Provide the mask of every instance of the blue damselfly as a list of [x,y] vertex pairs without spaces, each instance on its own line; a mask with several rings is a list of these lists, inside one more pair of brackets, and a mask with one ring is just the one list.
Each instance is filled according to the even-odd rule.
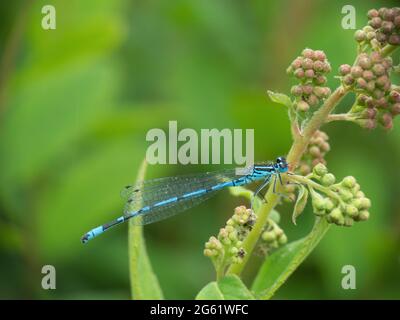
[[281,180],[280,174],[288,172],[288,165],[285,158],[279,156],[275,163],[263,164],[256,164],[248,167],[244,175],[238,175],[235,169],[231,169],[217,172],[162,178],[144,181],[133,185],[126,186],[121,193],[126,200],[124,215],[110,222],[95,228],[84,235],[81,239],[84,244],[114,226],[122,223],[132,218],[135,225],[145,225],[165,219],[190,208],[209,198],[222,188],[247,185],[255,181],[264,180],[255,192],[255,196],[265,187],[268,185],[272,178]]

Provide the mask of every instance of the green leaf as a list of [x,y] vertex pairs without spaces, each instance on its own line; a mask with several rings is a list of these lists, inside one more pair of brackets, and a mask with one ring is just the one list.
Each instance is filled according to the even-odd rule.
[[296,220],[299,215],[303,212],[305,207],[307,203],[309,193],[307,189],[307,188],[302,185],[301,184],[298,194],[296,202],[294,206],[294,208],[292,216],[292,221],[296,226]]
[[196,300],[224,300],[224,296],[219,287],[216,281],[213,282],[211,282],[208,284],[200,291],[196,297]]
[[[134,225],[131,220],[129,223],[129,232],[128,236],[129,250],[129,264],[132,298],[138,300],[148,299],[153,300],[159,300],[164,298],[157,278],[153,271],[150,260],[147,253],[143,232],[143,227]],[[142,181],[144,178],[147,165],[146,161],[143,161],[137,177],[137,181]]]
[[330,226],[324,218],[317,218],[314,226],[311,232],[306,237],[291,243],[283,247],[276,251],[267,258],[261,267],[252,285],[252,291],[255,292],[257,298],[264,299],[270,299],[273,295],[306,258],[324,236]]
[[291,108],[293,104],[289,96],[286,95],[281,93],[276,93],[268,90],[268,95],[272,101],[283,105],[289,108]]
[[200,291],[196,297],[196,300],[251,300],[255,299],[254,297],[248,289],[243,283],[240,278],[235,275],[229,275],[216,282],[212,282],[208,284]]

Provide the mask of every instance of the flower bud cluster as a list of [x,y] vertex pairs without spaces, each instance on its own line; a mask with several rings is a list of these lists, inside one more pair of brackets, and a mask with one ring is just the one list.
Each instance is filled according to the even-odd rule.
[[342,82],[346,87],[350,87],[359,93],[363,93],[378,100],[384,97],[387,92],[391,89],[390,73],[393,67],[392,59],[389,57],[383,58],[380,53],[374,51],[371,53],[361,53],[358,58],[354,66],[346,64],[339,66],[339,72],[342,77]]
[[326,154],[330,150],[329,137],[326,133],[320,130],[317,130],[310,139],[309,144],[298,169],[298,173],[302,175],[306,175],[311,172],[311,169],[315,166],[320,163],[326,165],[326,162],[324,158]]
[[273,221],[274,220],[269,219],[266,224],[265,231],[262,233],[261,238],[267,245],[268,249],[275,249],[282,245],[286,244],[288,239],[282,228],[279,227],[278,224]]
[[325,196],[313,190],[311,192],[314,213],[319,216],[324,216],[328,222],[343,226],[352,226],[355,221],[364,221],[368,219],[370,214],[368,210],[371,208],[371,202],[360,189],[360,186],[354,177],[350,176],[346,177],[340,182],[335,184],[336,179],[334,175],[328,172],[327,168],[323,164],[319,164],[313,168],[313,176],[319,183],[330,191]]
[[361,30],[356,30],[355,37],[356,41],[361,42],[370,41],[374,39],[379,42],[382,47],[387,44],[394,45],[400,45],[400,7],[395,7],[393,8],[380,8],[379,10],[371,9],[368,13],[368,26]]
[[352,108],[351,112],[357,117],[356,123],[357,123],[364,128],[371,129],[375,129],[379,123],[384,129],[389,130],[393,127],[393,118],[400,114],[400,87],[393,87],[385,96],[380,99],[375,99],[366,95],[359,95],[357,98],[357,102],[356,106]]
[[323,86],[327,83],[326,74],[332,70],[324,52],[320,50],[313,50],[308,48],[303,50],[301,55],[295,59],[287,69],[287,73],[294,76],[299,80],[299,84],[292,87],[290,92],[296,97],[295,110],[301,112],[305,112],[318,105],[320,101],[328,97],[332,93],[329,87]]
[[211,258],[214,263],[227,265],[240,262],[246,254],[242,246],[244,239],[251,230],[256,220],[256,216],[253,211],[243,206],[240,206],[235,209],[234,214],[227,222],[225,227],[221,228],[217,237],[212,236],[205,244],[204,255]]
[[380,53],[374,51],[370,54],[364,53],[360,54],[355,66],[345,65],[340,66],[339,71],[342,77],[342,81],[345,86],[350,87],[357,93],[357,102],[350,112],[354,117],[356,123],[365,128],[370,129],[374,129],[379,123],[387,130],[391,129],[393,125],[393,118],[400,113],[400,92],[399,88],[392,85],[390,78],[390,74],[393,69],[392,58],[383,58]]

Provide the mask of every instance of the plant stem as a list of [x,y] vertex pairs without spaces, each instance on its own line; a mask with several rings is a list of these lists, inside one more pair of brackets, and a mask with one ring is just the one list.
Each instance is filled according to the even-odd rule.
[[260,236],[267,221],[270,211],[275,207],[278,202],[279,198],[277,194],[273,192],[273,188],[270,187],[267,192],[265,197],[266,201],[260,208],[257,214],[257,219],[255,224],[252,230],[248,235],[245,240],[243,244],[243,248],[246,253],[241,263],[233,264],[228,270],[227,274],[235,274],[239,275],[243,269],[251,255],[251,251],[252,252]]
[[303,132],[303,135],[298,137],[294,142],[291,148],[287,157],[290,166],[290,170],[294,171],[298,164],[308,145],[311,138],[314,134],[324,123],[329,115],[341,100],[347,93],[348,91],[341,86],[339,86],[330,96],[325,102],[319,110],[315,112]]
[[334,192],[327,187],[323,186],[308,178],[298,175],[290,175],[290,180],[301,184],[306,185],[312,188],[320,191],[324,193],[330,197],[335,199],[339,201],[341,203],[343,203],[343,200]]
[[354,121],[354,119],[350,114],[346,113],[341,113],[343,114],[331,114],[326,118],[326,122],[341,121]]
[[387,45],[382,49],[380,53],[381,53],[381,56],[386,57],[390,55],[397,49],[398,49],[398,46],[389,45],[389,44]]
[[[317,111],[316,111],[301,135],[297,135],[287,157],[290,166],[290,170],[293,171],[297,166],[308,145],[310,140],[313,135],[325,121],[327,117],[330,113],[345,95],[348,92],[340,85],[325,102],[321,108]],[[265,224],[272,209],[277,205],[279,198],[278,194],[273,192],[273,186],[271,184],[265,197],[266,203],[263,204],[257,214],[257,220],[252,230],[243,243],[243,247],[246,252],[246,254],[241,263],[235,264],[228,269],[228,273],[239,275],[244,268],[263,230]],[[277,184],[278,193],[282,187],[280,184]]]

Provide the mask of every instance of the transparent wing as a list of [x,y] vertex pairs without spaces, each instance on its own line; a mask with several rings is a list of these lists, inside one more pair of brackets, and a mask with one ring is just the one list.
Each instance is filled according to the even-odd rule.
[[[144,181],[124,188],[120,194],[127,200],[124,210],[125,216],[146,206],[150,206],[158,202],[175,197],[179,197],[198,190],[207,189],[221,183],[231,181],[240,177],[235,173],[235,169],[230,169],[222,171],[171,177],[162,178]],[[169,217],[196,205],[214,195],[217,191],[211,191],[204,194],[196,195],[158,207],[156,207],[140,216],[133,218],[135,223],[140,225],[147,224]]]
[[156,207],[142,215],[139,215],[132,218],[133,225],[144,225],[159,221],[170,217],[187,210],[188,209],[195,206],[204,201],[208,199],[217,193],[217,191],[211,191],[201,196],[193,197],[185,199],[165,205],[161,207]]

